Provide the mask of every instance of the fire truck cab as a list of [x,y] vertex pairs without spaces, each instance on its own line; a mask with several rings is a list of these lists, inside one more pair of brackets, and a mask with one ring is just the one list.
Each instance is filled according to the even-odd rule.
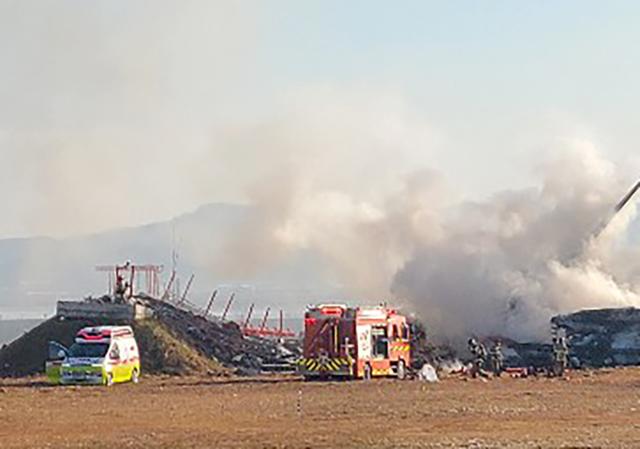
[[401,379],[405,378],[410,362],[410,329],[406,317],[398,313],[395,309],[384,306],[372,307],[351,307],[335,304],[326,304],[308,308],[305,314],[303,356],[298,363],[298,372],[308,379],[337,377],[363,379],[370,379],[374,377],[393,376]]

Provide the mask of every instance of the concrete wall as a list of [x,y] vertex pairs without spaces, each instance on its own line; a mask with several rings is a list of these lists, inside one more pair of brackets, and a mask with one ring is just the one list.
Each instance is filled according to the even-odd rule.
[[133,321],[136,317],[135,305],[125,304],[114,304],[91,302],[67,301],[58,301],[56,311],[57,316],[69,319],[95,319],[121,321]]

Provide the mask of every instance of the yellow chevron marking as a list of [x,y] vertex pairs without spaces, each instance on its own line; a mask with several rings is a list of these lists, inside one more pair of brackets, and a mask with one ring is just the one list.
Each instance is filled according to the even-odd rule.
[[406,352],[410,350],[410,345],[406,344],[402,344],[404,345],[399,345],[393,348],[394,350],[402,352]]
[[307,359],[303,358],[299,359],[296,363],[301,369],[306,369],[309,371],[317,371],[321,370],[332,371],[340,371],[344,367],[352,367],[352,361],[349,356],[349,358],[339,358],[327,359],[322,362],[312,358]]

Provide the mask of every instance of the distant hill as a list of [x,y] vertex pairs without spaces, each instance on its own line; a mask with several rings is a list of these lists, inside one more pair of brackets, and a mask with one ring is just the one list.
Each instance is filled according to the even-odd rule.
[[[199,305],[205,304],[213,288],[221,286],[221,293],[213,307],[219,311],[231,292],[236,291],[236,301],[231,314],[241,318],[251,302],[256,302],[255,319],[259,319],[265,307],[283,307],[289,315],[301,316],[304,305],[313,300],[321,300],[338,294],[326,281],[322,262],[316,254],[302,251],[293,254],[248,277],[234,279],[224,275],[225,251],[229,251],[227,243],[231,238],[238,239],[238,232],[250,232],[251,225],[261,219],[257,211],[250,206],[226,204],[210,204],[171,220],[96,234],[63,239],[42,238],[0,239],[0,315],[10,317],[18,315],[37,317],[54,314],[56,300],[63,298],[80,298],[89,294],[100,295],[106,292],[108,284],[106,274],[94,271],[95,265],[120,263],[129,260],[139,263],[159,263],[165,265],[164,282],[168,278],[173,242],[178,252],[178,264],[182,288],[191,272],[196,275],[189,299]],[[248,247],[242,257],[253,258],[252,248]]]

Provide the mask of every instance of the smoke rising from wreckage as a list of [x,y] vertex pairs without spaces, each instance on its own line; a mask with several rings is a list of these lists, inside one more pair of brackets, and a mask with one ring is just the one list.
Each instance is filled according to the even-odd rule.
[[[482,335],[502,335],[523,341],[541,341],[549,334],[549,320],[552,316],[585,308],[639,306],[640,298],[637,292],[640,273],[640,258],[633,258],[631,254],[638,254],[638,248],[620,244],[637,213],[633,202],[622,208],[640,186],[635,186],[613,210],[612,206],[627,188],[614,177],[614,167],[593,152],[577,152],[567,159],[549,163],[541,190],[503,193],[486,202],[460,205],[456,216],[442,227],[448,229],[434,242],[422,242],[415,255],[399,271],[394,278],[393,288],[395,292],[411,299],[413,305],[427,321],[432,321],[437,334],[453,337],[465,331]],[[571,168],[576,177],[567,177],[562,167]]]
[[[394,304],[400,304],[428,323],[431,334],[459,339],[470,333],[481,335],[500,335],[522,341],[539,341],[548,338],[550,318],[555,315],[593,307],[624,307],[640,305],[640,247],[624,240],[636,216],[636,206],[632,201],[622,210],[612,208],[628,190],[632,180],[588,143],[569,141],[538,169],[542,181],[538,187],[500,192],[483,201],[460,201],[441,173],[431,170],[416,171],[404,177],[400,188],[384,190],[372,200],[339,188],[333,190],[301,180],[303,171],[253,197],[257,213],[255,219],[238,227],[228,240],[222,256],[235,275],[251,276],[299,251],[317,255],[317,272],[334,285],[342,285],[345,297],[379,298],[381,294],[390,293]],[[259,257],[247,261],[247,245],[259,240]]]

